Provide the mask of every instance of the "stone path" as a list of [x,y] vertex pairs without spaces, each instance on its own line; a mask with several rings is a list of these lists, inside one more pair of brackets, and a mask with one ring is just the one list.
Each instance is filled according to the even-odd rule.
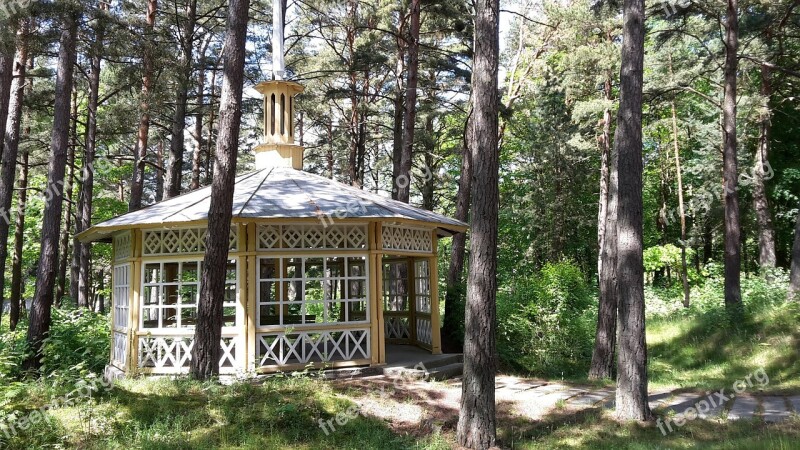
[[[354,398],[362,412],[385,420],[402,431],[413,432],[433,423],[444,423],[457,421],[461,392],[461,379],[455,379],[433,383],[419,380],[415,380],[396,386],[388,376],[371,376],[335,382],[349,387],[361,389],[364,395]],[[722,397],[715,393],[689,392],[678,390],[654,391],[649,397],[650,407],[659,415],[685,414],[690,418],[696,413],[699,418],[709,420],[755,420],[771,423],[787,420],[800,413],[800,395],[778,395],[764,396],[745,393],[738,395],[726,391]],[[506,376],[497,376],[496,381],[496,400],[499,412],[509,417],[518,417],[530,420],[541,420],[556,410],[580,411],[589,408],[614,408],[614,388],[600,388],[568,385],[563,383]],[[379,389],[380,385],[390,389]]]

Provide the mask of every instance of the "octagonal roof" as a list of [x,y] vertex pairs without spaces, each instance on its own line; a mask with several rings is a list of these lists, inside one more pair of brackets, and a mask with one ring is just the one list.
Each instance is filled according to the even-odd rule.
[[[232,219],[272,218],[277,219],[317,218],[321,220],[354,219],[378,219],[387,221],[400,220],[418,222],[436,226],[446,235],[466,230],[466,223],[369,192],[323,177],[299,170],[282,167],[270,167],[245,174],[236,178],[233,198]],[[81,241],[88,242],[107,238],[110,233],[143,225],[177,226],[183,223],[207,220],[211,197],[211,186],[203,188],[169,199],[97,224],[77,236]]]

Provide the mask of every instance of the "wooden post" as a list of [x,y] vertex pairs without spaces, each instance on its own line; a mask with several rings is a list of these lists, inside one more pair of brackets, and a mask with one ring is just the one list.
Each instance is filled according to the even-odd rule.
[[438,270],[438,238],[434,229],[432,232],[432,246],[433,254],[429,259],[429,266],[431,305],[431,346],[432,354],[442,354],[441,346],[440,325]]
[[131,268],[129,306],[129,328],[128,326],[129,340],[128,357],[126,375],[131,375],[135,374],[138,368],[138,336],[140,312],[142,275],[142,233],[140,229],[132,229]]
[[256,330],[258,317],[257,280],[258,261],[256,254],[258,239],[258,231],[256,223],[248,223],[246,226],[246,233],[249,237],[245,247],[247,256],[241,259],[246,262],[243,272],[245,276],[241,282],[243,287],[246,287],[246,305],[247,316],[245,333],[246,349],[246,354],[244,363],[246,371],[255,370],[257,366]]
[[383,309],[383,279],[382,226],[381,222],[375,222],[375,247],[377,251],[375,257],[377,269],[373,276],[376,283],[376,295],[375,299],[377,322],[377,334],[379,353],[379,364],[386,364],[386,348],[385,329]]
[[408,297],[408,309],[409,331],[410,335],[409,340],[411,344],[418,345],[417,336],[416,306],[417,304],[415,278],[415,259],[412,257],[406,257],[407,276],[406,283],[406,290]]

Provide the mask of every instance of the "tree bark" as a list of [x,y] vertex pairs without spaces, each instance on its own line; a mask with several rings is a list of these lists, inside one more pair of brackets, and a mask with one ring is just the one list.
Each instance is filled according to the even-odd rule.
[[27,199],[28,161],[29,154],[26,148],[22,154],[22,163],[18,183],[19,195],[15,225],[15,240],[13,257],[12,262],[12,273],[10,303],[10,330],[14,332],[19,321],[24,283],[22,276],[23,248],[24,240],[25,214]]
[[623,6],[623,32],[620,80],[620,99],[615,140],[618,156],[617,248],[618,334],[619,345],[617,370],[616,415],[621,420],[648,420],[651,414],[648,402],[647,383],[647,351],[645,337],[643,252],[642,145],[642,99],[645,17],[643,0],[625,0]]
[[420,10],[420,0],[411,0],[409,17],[410,23],[408,49],[408,60],[405,103],[403,125],[403,139],[399,174],[395,182],[398,190],[397,200],[402,202],[409,203],[410,197],[411,175],[415,129],[419,58]]
[[[4,294],[6,261],[8,253],[8,238],[11,218],[9,214],[12,204],[14,179],[18,154],[21,123],[23,108],[23,102],[26,83],[26,72],[28,60],[28,47],[29,19],[22,20],[16,35],[16,55],[13,66],[13,79],[8,92],[10,96],[7,104],[2,153],[0,168],[0,214],[2,218],[0,222],[0,258],[0,306],[3,302]],[[15,326],[19,318],[19,302],[15,307],[13,299],[11,300],[12,318],[16,313],[16,318],[11,319]]]
[[[59,264],[58,262],[55,302],[58,306],[62,305],[64,295],[66,291],[66,276],[69,252],[70,237],[72,226],[72,215],[73,206],[75,154],[77,150],[78,142],[77,132],[78,114],[77,90],[73,90],[71,121],[71,144],[68,151],[66,169],[67,173],[63,189],[65,197],[66,206],[59,244]],[[77,301],[74,297],[71,301]]]
[[249,0],[231,0],[229,5],[227,27],[224,44],[223,82],[220,101],[220,113],[219,136],[214,160],[215,168],[212,184],[207,237],[198,307],[198,316],[191,365],[191,374],[198,379],[206,379],[219,373],[221,332],[223,319],[223,305],[232,211],[232,204],[238,147],[244,73],[245,47],[248,17]]
[[156,149],[156,162],[157,166],[156,173],[156,202],[162,201],[164,197],[164,180],[165,176],[164,163],[164,142],[163,137],[160,137]]
[[[463,352],[464,336],[461,332],[461,323],[464,318],[464,310],[463,297],[465,293],[465,286],[463,280],[466,241],[467,233],[465,232],[455,234],[452,238],[450,263],[447,274],[447,287],[445,301],[445,311],[443,321],[442,335],[444,349],[449,352]],[[471,198],[472,168],[472,158],[465,131],[462,146],[462,160],[457,193],[455,219],[467,223]]]
[[[589,373],[589,379],[612,378],[615,360],[617,305],[616,267],[617,244],[616,225],[617,203],[617,167],[618,161],[616,150],[612,147],[610,138],[611,124],[611,110],[605,109],[603,119],[603,131],[600,139],[601,153],[600,198],[598,217],[598,241],[599,247],[598,266],[599,297],[596,336]],[[604,92],[606,100],[611,100],[611,77],[608,75],[604,84]]]
[[396,64],[396,91],[393,100],[393,135],[392,158],[392,198],[397,200],[399,191],[397,181],[401,172],[401,163],[403,148],[403,122],[405,114],[404,109],[404,87],[403,74],[405,71],[405,41],[402,37],[404,31],[406,19],[404,14],[400,11],[398,21],[396,42],[397,47]]
[[795,225],[794,234],[794,239],[792,249],[790,272],[790,279],[789,294],[788,296],[790,300],[796,299],[800,294],[800,207],[798,207],[798,213]]
[[[203,106],[204,96],[203,94],[205,82],[205,72],[202,67],[198,69],[197,100],[197,112],[195,116],[194,132],[196,143],[192,156],[192,172],[191,176],[190,189],[193,190],[200,188],[200,179],[201,157],[203,142],[202,127],[203,119]],[[203,53],[199,57],[204,58]]]
[[145,170],[145,160],[147,152],[150,121],[150,99],[153,81],[153,63],[152,59],[153,33],[158,5],[157,0],[147,0],[145,36],[146,43],[142,58],[142,85],[140,97],[140,118],[137,133],[137,140],[135,148],[135,159],[128,210],[133,211],[140,209],[142,204]]
[[724,71],[723,128],[723,175],[724,197],[724,280],[724,291],[725,305],[730,311],[735,312],[741,309],[741,289],[740,285],[741,257],[741,229],[738,193],[737,133],[736,117],[737,109],[738,33],[738,0],[727,0],[726,18],[724,22],[725,42],[726,51]]
[[[86,133],[83,156],[83,165],[80,177],[82,181],[78,202],[76,220],[76,235],[90,227],[93,209],[94,183],[94,162],[96,150],[97,122],[97,116],[102,56],[104,47],[105,27],[104,17],[105,11],[98,16],[95,39],[90,49],[89,97],[87,107]],[[74,237],[73,246],[73,280],[77,280],[73,289],[79,306],[88,308],[91,300],[90,293],[91,275],[90,252],[91,244],[81,242]],[[104,3],[103,11],[107,8]]]
[[181,41],[182,57],[177,88],[176,105],[171,133],[171,138],[169,156],[169,165],[166,175],[165,195],[167,199],[180,195],[184,154],[184,134],[186,117],[188,93],[192,69],[194,32],[196,20],[197,0],[189,0],[186,10],[186,21],[181,32]]
[[765,179],[767,175],[768,159],[771,135],[771,115],[770,98],[772,93],[771,78],[771,69],[765,65],[761,65],[760,71],[761,77],[760,93],[764,97],[768,113],[762,117],[759,126],[759,138],[756,150],[753,183],[753,199],[758,227],[759,263],[761,270],[776,267],[776,254],[775,233],[766,190]]
[[76,40],[78,16],[77,11],[71,10],[65,13],[61,30],[55,89],[54,118],[52,127],[51,150],[48,166],[47,200],[43,212],[43,221],[41,235],[41,246],[35,292],[31,309],[27,339],[30,351],[23,363],[23,369],[27,371],[37,371],[41,367],[42,343],[49,333],[54,293],[55,276],[57,267],[59,228],[62,216],[63,190],[69,140],[70,104],[73,81],[73,69],[76,59]]
[[[671,103],[672,127],[674,150],[674,155],[676,170],[676,174],[678,189],[678,198],[681,233],[681,277],[684,293],[683,306],[688,308],[690,305],[690,287],[688,281],[688,277],[686,255],[686,248],[688,244],[686,236],[686,218],[684,205],[682,174],[678,138],[677,118],[674,99]],[[670,58],[670,69],[671,67],[671,56]]]
[[475,29],[472,86],[473,109],[469,126],[469,143],[473,163],[471,247],[465,320],[464,371],[457,435],[458,444],[468,448],[485,449],[495,446],[496,436],[495,395],[496,347],[497,236],[498,232],[499,182],[498,120],[499,0],[477,0],[475,4]]

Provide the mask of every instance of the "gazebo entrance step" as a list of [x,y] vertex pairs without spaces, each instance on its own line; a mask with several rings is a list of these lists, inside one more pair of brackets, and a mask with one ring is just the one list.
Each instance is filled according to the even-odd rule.
[[[386,366],[364,367],[357,367],[325,370],[320,376],[325,379],[332,379],[355,378],[373,376],[380,376],[435,380],[442,380],[460,376],[463,370],[463,354],[449,354],[433,355],[423,350],[414,348],[406,350],[406,353],[413,353],[414,357],[399,359],[395,353],[392,358],[388,357],[392,349],[390,347],[387,352],[387,358],[390,362]],[[408,347],[406,346],[390,346],[394,347]]]

